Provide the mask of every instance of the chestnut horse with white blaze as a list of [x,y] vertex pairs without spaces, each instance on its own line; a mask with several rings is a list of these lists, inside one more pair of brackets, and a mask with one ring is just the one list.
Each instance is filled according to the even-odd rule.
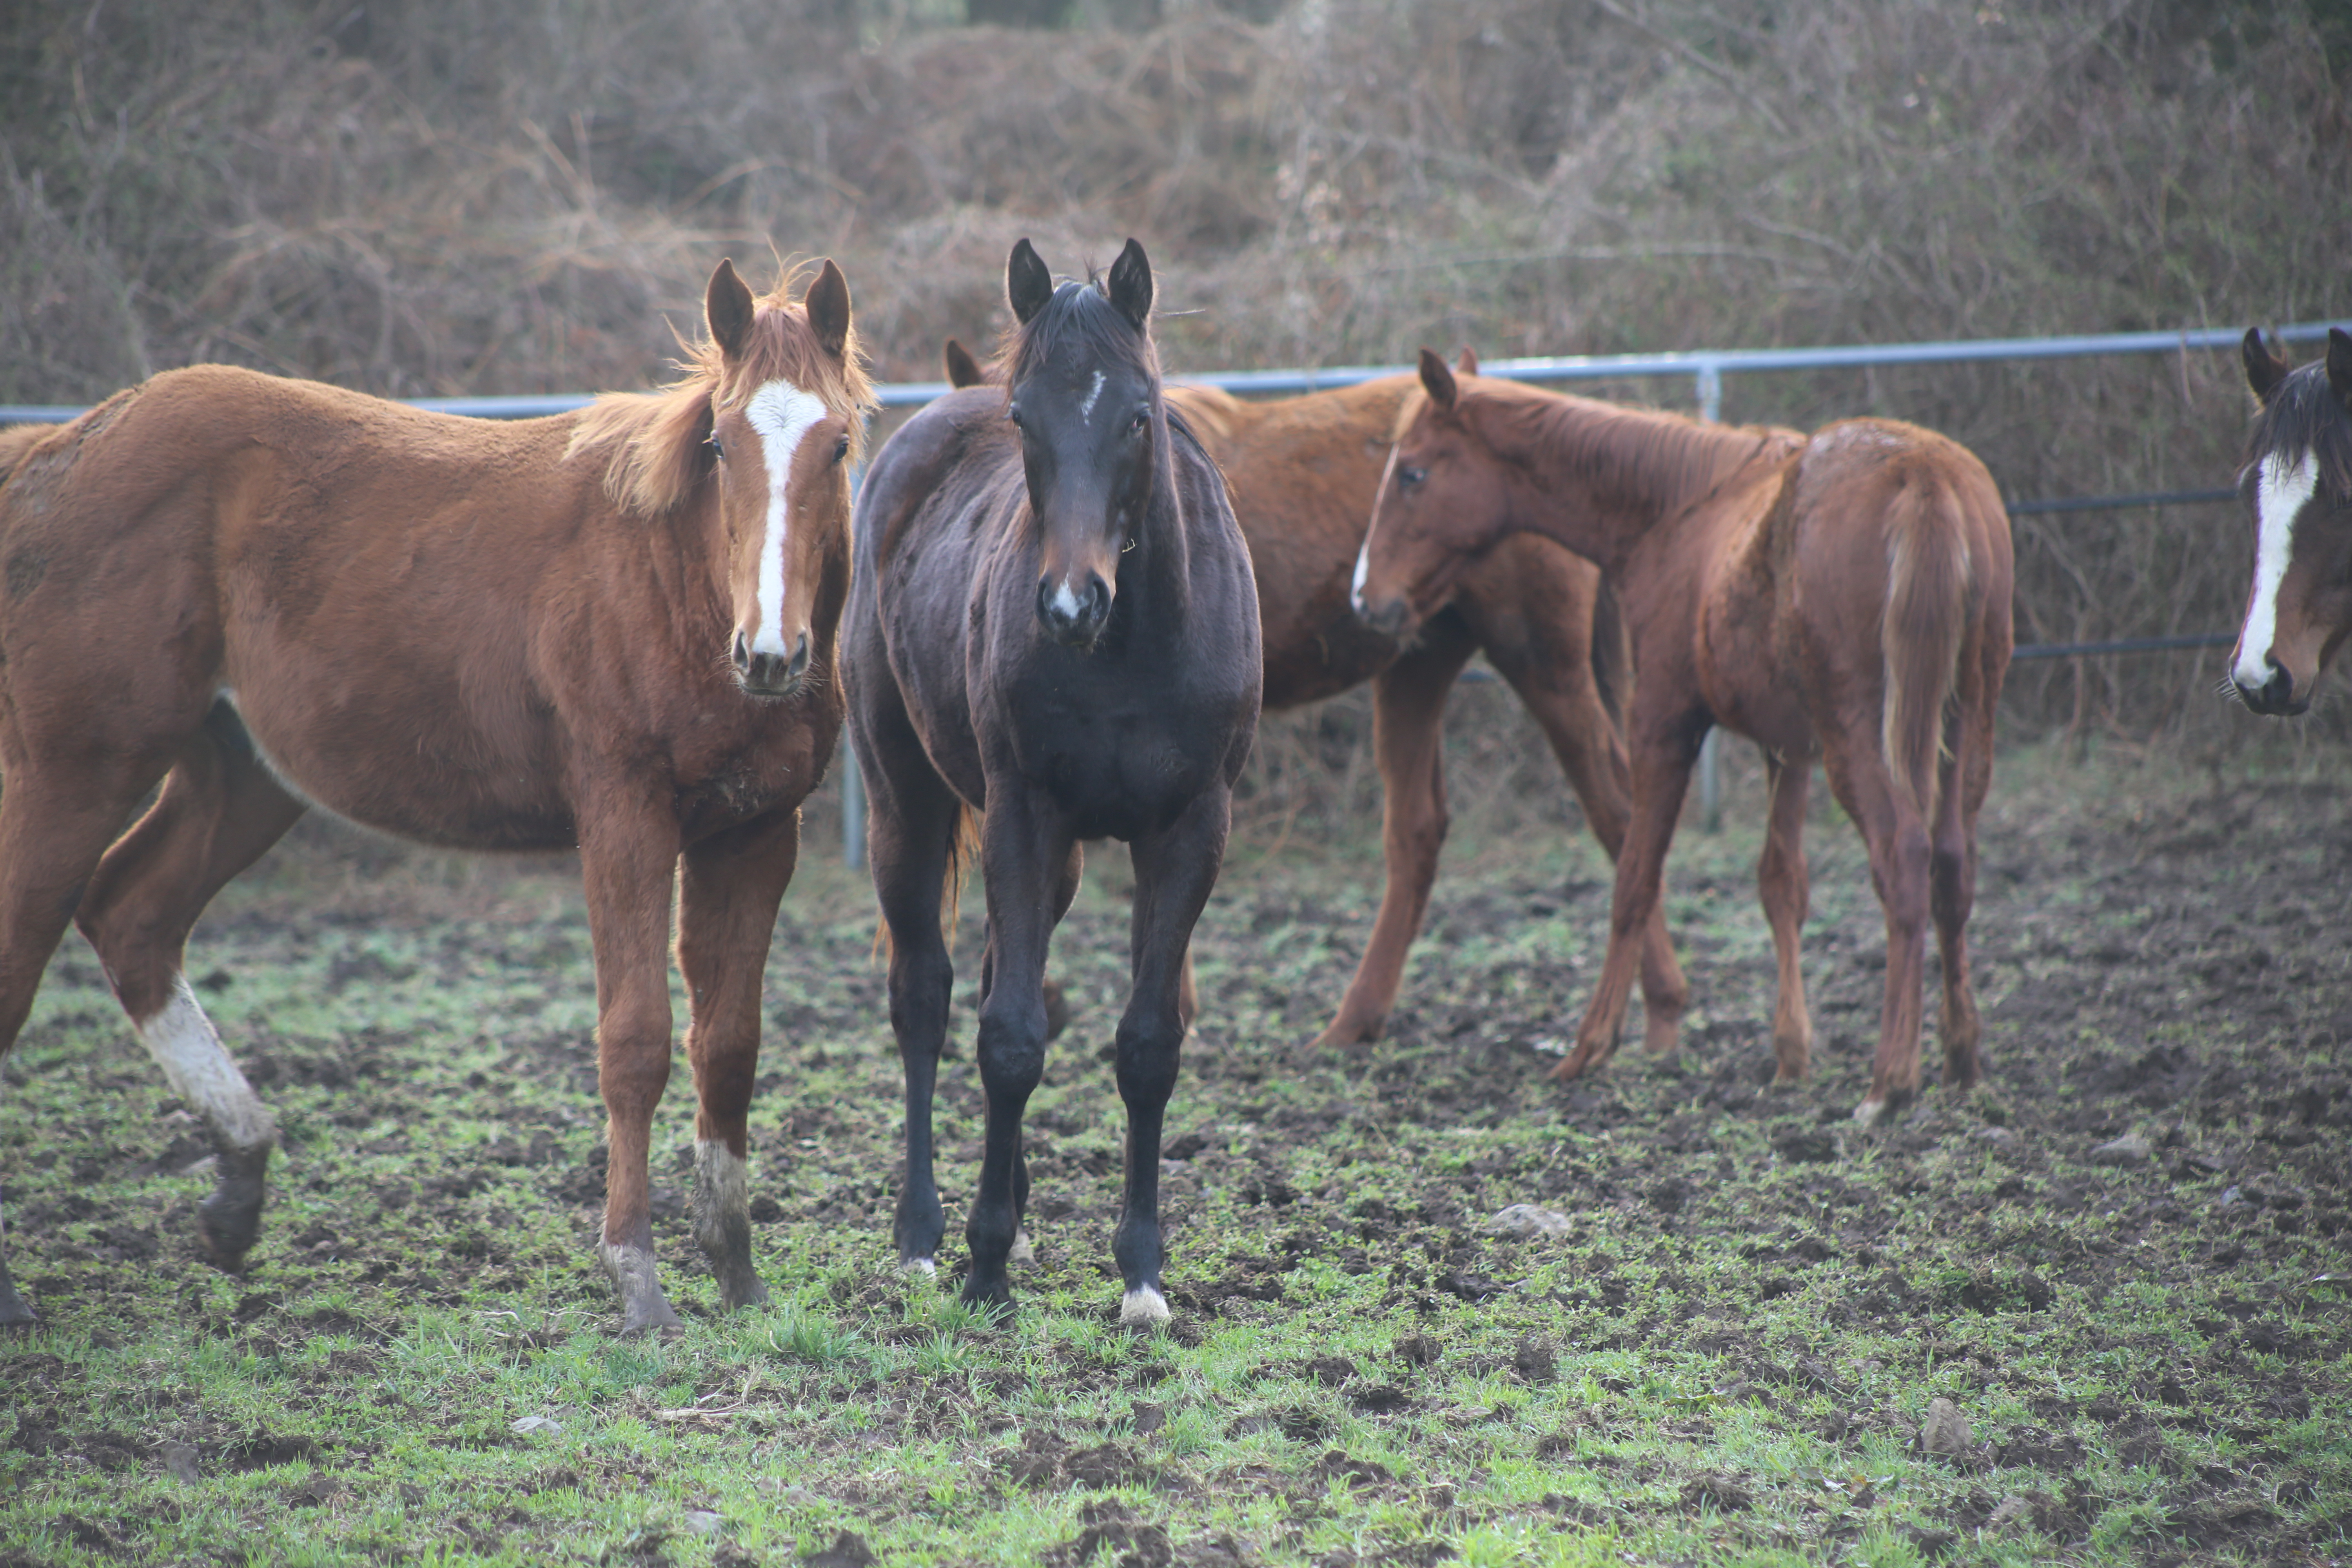
[[2011,649],[2012,542],[1998,489],[1976,457],[1942,436],[1889,420],[1842,420],[1810,437],[1786,429],[1719,426],[1451,371],[1425,350],[1420,370],[1426,399],[1409,413],[1363,552],[1356,606],[1373,626],[1397,633],[1445,596],[1465,563],[1510,532],[1538,531],[1596,563],[1616,585],[1633,639],[1636,682],[1627,721],[1634,808],[1616,876],[1610,947],[1573,1049],[1554,1076],[1572,1078],[1613,1053],[1629,998],[1638,941],[1660,902],[1663,868],[1701,740],[1716,724],[1759,742],[1768,761],[1771,818],[1758,877],[1779,960],[1774,1041],[1780,1082],[1806,1075],[1811,1045],[1797,945],[1810,895],[1801,840],[1811,767],[1816,757],[1865,841],[1888,931],[1886,987],[1872,1086],[1855,1118],[1871,1122],[1917,1093],[1925,930],[1932,914],[1942,956],[1945,1085],[1965,1089],[1980,1076],[1979,1018],[1969,980],[1965,930],[1976,884],[1975,824],[1990,779],[1994,710]]
[[[1616,711],[1630,678],[1623,626],[1594,566],[1538,535],[1513,535],[1465,569],[1450,598],[1402,639],[1370,630],[1351,611],[1350,582],[1402,405],[1420,383],[1407,374],[1286,399],[1244,400],[1209,386],[1174,384],[1164,395],[1223,468],[1236,518],[1249,544],[1265,652],[1264,708],[1270,712],[1318,703],[1370,680],[1373,688],[1374,753],[1383,790],[1385,889],[1371,934],[1337,1013],[1313,1044],[1343,1048],[1378,1040],[1399,993],[1407,955],[1424,918],[1448,825],[1441,743],[1445,702],[1463,667],[1482,651],[1537,722],[1582,806],[1588,828],[1614,860],[1631,815],[1628,767]],[[1688,994],[1660,910],[1643,935],[1642,980],[1647,1043],[1659,1051],[1673,1046]],[[957,387],[979,384],[982,372],[969,353],[950,339],[944,354],[949,379]]]
[[2238,484],[2253,515],[2257,553],[2247,610],[2231,663],[2231,688],[2252,711],[2271,715],[2295,715],[2307,710],[2317,678],[2352,633],[2352,334],[2331,327],[2325,359],[2294,370],[2264,348],[2259,330],[2250,330],[2242,345],[2250,386],[2261,404]]
[[[236,1270],[256,1237],[275,1129],[182,975],[184,942],[208,900],[313,805],[371,828],[436,847],[477,851],[579,849],[595,964],[599,1082],[609,1114],[610,1167],[600,1253],[632,1331],[677,1322],[656,1276],[647,1191],[649,1121],[671,1068],[667,952],[677,888],[676,956],[692,1002],[687,1044],[698,1097],[693,1226],[730,1307],[765,1299],[748,1248],[745,1121],[759,1043],[761,969],[798,847],[798,810],[834,751],[844,707],[832,649],[848,584],[848,464],[871,400],[842,274],[826,261],[800,300],[754,294],[725,262],[706,292],[709,335],[671,387],[551,417],[503,424],[430,413],[334,388],[215,365],[163,373],[38,440],[0,488],[0,1052],[14,1042],[68,921],[90,941],[139,1037],[216,1140],[217,1187],[198,1214],[199,1237],[216,1265]],[[31,1317],[0,1263],[0,1321]],[[161,784],[152,807],[124,831],[140,800]]]
[[1043,983],[1048,945],[1078,886],[1082,839],[1111,837],[1129,844],[1135,876],[1130,996],[1114,1036],[1117,1086],[1129,1115],[1124,1195],[1112,1248],[1123,1280],[1123,1321],[1167,1319],[1158,1197],[1162,1126],[1186,1032],[1178,994],[1192,929],[1215,880],[1228,835],[1232,790],[1255,735],[1263,676],[1250,559],[1214,463],[1164,400],[1150,322],[1155,284],[1143,248],[1130,239],[1101,282],[1059,284],[1024,238],[1008,258],[1005,290],[1018,325],[1004,343],[998,384],[953,392],[917,413],[885,443],[861,485],[855,521],[856,572],[843,635],[852,733],[869,797],[868,855],[889,942],[889,1012],[904,1067],[907,1165],[893,1226],[901,1266],[931,1272],[945,1227],[934,1172],[930,1109],[953,977],[940,919],[974,817],[988,909],[975,1054],[986,1103],[980,1186],[968,1212],[966,1301],[1002,1305],[1028,1192],[1021,1121],[1042,1072],[1049,1026]]

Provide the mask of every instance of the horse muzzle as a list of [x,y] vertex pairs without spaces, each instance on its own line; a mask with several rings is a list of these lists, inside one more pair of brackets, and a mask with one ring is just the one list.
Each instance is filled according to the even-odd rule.
[[1110,587],[1098,574],[1089,573],[1084,593],[1073,592],[1066,578],[1058,581],[1042,576],[1037,585],[1036,614],[1041,626],[1058,644],[1082,651],[1093,649],[1110,616],[1113,595]]
[[1408,631],[1412,621],[1412,612],[1408,601],[1402,595],[1373,601],[1358,595],[1351,598],[1352,606],[1360,622],[1369,629],[1386,637],[1400,638]]
[[813,656],[810,635],[803,630],[789,654],[755,651],[740,627],[733,637],[730,658],[740,684],[748,694],[761,697],[788,697],[798,690],[805,677]]
[[2268,665],[2270,678],[2258,687],[2249,686],[2242,679],[2233,677],[2232,685],[2241,700],[2252,711],[2266,716],[2295,716],[2305,712],[2311,704],[2308,690],[2298,698],[2294,678],[2287,668],[2273,662]]

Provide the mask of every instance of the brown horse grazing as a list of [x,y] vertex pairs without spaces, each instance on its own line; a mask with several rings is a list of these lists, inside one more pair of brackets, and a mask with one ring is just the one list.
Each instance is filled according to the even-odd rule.
[[[667,952],[677,886],[677,959],[693,1002],[687,1044],[699,1097],[692,1226],[730,1307],[765,1297],[748,1249],[745,1121],[759,1041],[761,978],[779,901],[795,864],[798,805],[820,779],[843,712],[831,645],[848,583],[847,466],[870,397],[842,274],[827,261],[798,305],[780,291],[759,300],[725,262],[708,288],[709,341],[665,393],[606,398],[573,415],[503,424],[431,414],[333,388],[212,365],[162,374],[39,441],[0,491],[0,1049],[13,1043],[68,920],[91,942],[139,1037],[216,1138],[220,1175],[198,1224],[212,1259],[235,1270],[255,1238],[275,1124],[224,1048],[181,972],[184,940],[209,900],[314,804],[370,827],[446,848],[580,850],[597,980],[599,1079],[610,1117],[607,1207],[600,1249],[632,1331],[677,1321],[656,1278],[646,1186],[649,1121],[671,1068]],[[30,1317],[0,1266],[0,1320]],[[126,833],[129,814],[160,781],[155,805]]]
[[[1370,630],[1349,608],[1349,584],[1402,408],[1420,385],[1414,376],[1400,375],[1288,399],[1250,402],[1205,386],[1171,385],[1165,395],[1223,469],[1237,519],[1250,545],[1265,654],[1265,710],[1276,711],[1320,701],[1368,680],[1373,681],[1375,754],[1383,787],[1386,888],[1371,937],[1336,1016],[1314,1043],[1346,1047],[1379,1038],[1400,988],[1407,954],[1424,917],[1448,824],[1440,742],[1445,700],[1462,668],[1482,650],[1540,726],[1599,842],[1614,859],[1630,817],[1628,770],[1612,689],[1627,662],[1622,622],[1592,564],[1538,535],[1514,535],[1464,569],[1448,603],[1434,608],[1407,642]],[[1646,1045],[1659,1052],[1673,1047],[1688,995],[1660,909],[1645,930],[1642,950]],[[976,384],[982,374],[970,353],[950,339],[944,360],[952,384]]]
[[1789,430],[1720,427],[1472,375],[1457,378],[1424,350],[1420,375],[1429,397],[1402,437],[1364,548],[1356,605],[1373,626],[1397,633],[1446,595],[1465,562],[1511,531],[1540,531],[1597,562],[1617,584],[1633,631],[1637,678],[1629,726],[1635,815],[1618,864],[1608,957],[1571,1053],[1554,1075],[1571,1078],[1612,1053],[1631,988],[1634,942],[1658,905],[1664,863],[1701,739],[1717,723],[1759,742],[1768,758],[1771,817],[1759,879],[1778,955],[1780,994],[1773,1032],[1780,1081],[1808,1071],[1811,1032],[1797,952],[1810,893],[1801,839],[1811,760],[1823,761],[1834,794],[1864,834],[1889,932],[1885,995],[1872,1087],[1855,1119],[1873,1121],[1916,1093],[1925,928],[1931,909],[1941,949],[1947,1087],[1971,1086],[1979,1075],[1979,1021],[1968,978],[1965,930],[1975,888],[1975,823],[1990,778],[1993,712],[2010,655],[2012,556],[2006,514],[1992,479],[1973,454],[1932,432],[1881,419],[1843,420],[1809,438]]
[[1009,1302],[1007,1270],[1028,1194],[1020,1122],[1042,1071],[1048,1025],[1042,986],[1048,941],[1076,889],[1082,838],[1113,837],[1129,843],[1136,877],[1131,995],[1116,1034],[1116,1077],[1129,1116],[1124,1203],[1112,1247],[1125,1283],[1120,1315],[1129,1323],[1166,1319],[1157,1195],[1162,1122],[1185,1032],[1177,1000],[1181,961],[1223,858],[1234,781],[1255,734],[1263,675],[1248,554],[1214,463],[1164,402],[1149,322],[1154,285],[1143,248],[1129,239],[1103,283],[1055,285],[1025,238],[1009,258],[1006,290],[1017,324],[1000,359],[1000,384],[950,393],[915,416],[887,440],[861,485],[855,521],[856,568],[844,636],[853,739],[871,798],[869,857],[890,943],[889,1009],[906,1075],[907,1166],[894,1227],[901,1265],[929,1271],[945,1227],[933,1173],[930,1108],[952,977],[940,918],[965,825],[977,813],[988,911],[976,1057],[985,1093],[985,1138],[979,1189],[969,1213],[967,1302]]
[[2294,371],[2264,348],[2258,330],[2249,331],[2242,345],[2249,383],[2261,405],[2238,483],[2253,513],[2257,554],[2246,616],[2232,659],[2230,688],[2255,713],[2297,715],[2308,709],[2317,678],[2352,633],[2352,335],[2331,328],[2325,359]]

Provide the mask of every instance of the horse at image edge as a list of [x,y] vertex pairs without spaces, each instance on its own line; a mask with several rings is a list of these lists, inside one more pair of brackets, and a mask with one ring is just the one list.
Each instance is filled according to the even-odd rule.
[[[13,1044],[68,920],[90,941],[138,1036],[215,1139],[218,1185],[199,1210],[199,1237],[215,1263],[235,1271],[256,1238],[276,1123],[226,1052],[182,973],[184,942],[206,903],[313,805],[375,830],[448,849],[579,850],[597,981],[599,1083],[609,1113],[610,1164],[600,1253],[632,1331],[677,1322],[655,1273],[647,1182],[649,1123],[671,1068],[668,943],[677,887],[676,956],[691,1000],[687,1047],[698,1095],[692,1225],[730,1307],[766,1298],[749,1255],[745,1120],[758,1053],[762,967],[798,847],[798,805],[821,779],[842,721],[833,640],[848,584],[848,466],[871,398],[842,274],[826,261],[797,304],[782,289],[761,300],[722,262],[705,294],[709,339],[666,392],[608,396],[576,413],[504,424],[430,413],[339,389],[216,365],[165,372],[15,451],[0,507],[0,1054]],[[0,1260],[0,1322],[31,1319]],[[137,804],[160,784],[153,805],[124,832]]]

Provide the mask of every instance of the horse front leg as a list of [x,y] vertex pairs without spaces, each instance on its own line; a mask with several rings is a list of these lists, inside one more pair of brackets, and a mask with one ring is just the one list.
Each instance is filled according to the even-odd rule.
[[1115,1040],[1118,1084],[1129,1118],[1122,1210],[1112,1247],[1124,1281],[1120,1320],[1131,1325],[1164,1321],[1170,1314],[1161,1287],[1165,1251],[1158,1207],[1158,1182],[1165,1110],[1177,1078],[1185,1027],[1180,1005],[1181,979],[1191,936],[1218,874],[1230,826],[1230,794],[1221,785],[1195,798],[1171,826],[1132,846],[1137,888],[1131,938],[1132,990]]
[[1450,618],[1433,623],[1433,640],[1397,660],[1374,679],[1374,747],[1383,794],[1384,893],[1374,925],[1355,974],[1332,1020],[1312,1043],[1315,1048],[1349,1048],[1379,1039],[1398,994],[1411,946],[1423,925],[1448,825],[1440,744],[1445,700],[1475,646]]
[[1028,1099],[1041,1077],[1048,1026],[1042,985],[1060,877],[1069,863],[1074,837],[1014,780],[991,788],[982,846],[990,935],[990,982],[981,1010],[976,1055],[985,1099],[984,1146],[979,1188],[968,1215],[966,1236],[972,1260],[961,1297],[970,1304],[1008,1305],[1012,1300],[1006,1268],[1020,1228],[1026,1185],[1021,1125]]
[[678,1322],[658,1283],[652,1245],[648,1185],[650,1123],[670,1071],[672,1018],[667,981],[671,887],[680,847],[674,816],[646,803],[606,799],[581,811],[581,859],[595,967],[599,1087],[608,1112],[607,1202],[598,1254],[620,1297],[625,1335],[677,1326]]
[[1571,1079],[1609,1059],[1615,1051],[1644,951],[1645,935],[1659,916],[1664,865],[1706,723],[1704,716],[1681,715],[1646,724],[1636,732],[1632,748],[1633,808],[1615,868],[1611,925],[1601,977],[1591,996],[1571,1051],[1550,1073],[1555,1079]]
[[688,998],[688,1054],[698,1099],[691,1212],[695,1237],[710,1262],[724,1305],[730,1309],[764,1304],[770,1297],[751,1261],[748,1196],[748,1115],[760,1049],[761,984],[779,906],[796,863],[799,822],[795,810],[777,812],[692,846],[681,857],[677,957]]

